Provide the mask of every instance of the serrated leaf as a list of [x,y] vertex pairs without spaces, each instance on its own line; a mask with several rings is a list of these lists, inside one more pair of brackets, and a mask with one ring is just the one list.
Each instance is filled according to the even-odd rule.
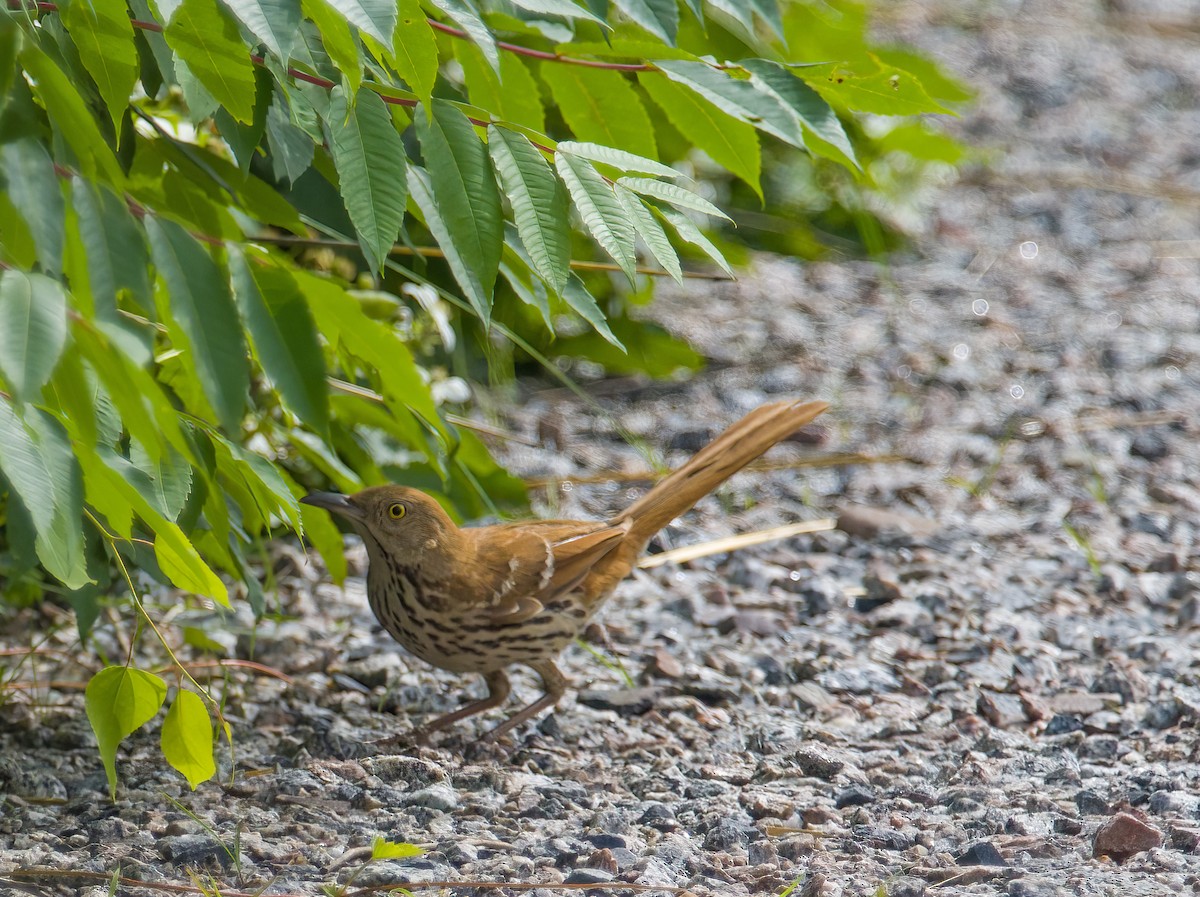
[[141,444],[131,440],[130,451],[130,464],[143,475],[137,484],[141,492],[164,517],[175,521],[186,504],[191,490],[193,469],[186,460],[176,453],[168,451],[158,458],[152,458]]
[[81,178],[73,178],[71,198],[77,217],[80,238],[86,255],[88,280],[98,319],[111,322],[118,320],[118,294],[125,291],[130,299],[144,312],[149,312],[153,307],[149,277],[149,258],[144,235],[138,227],[125,202],[108,189],[96,184],[90,184]]
[[761,169],[761,153],[757,134],[753,125],[735,118],[722,111],[709,101],[657,72],[644,72],[638,74],[639,82],[678,131],[712,159],[751,186],[761,199],[763,195],[760,181]]
[[390,44],[393,50],[397,71],[411,89],[423,102],[428,103],[438,74],[439,62],[435,37],[418,0],[399,0],[396,25],[393,39]]
[[58,275],[62,273],[64,245],[64,201],[52,159],[43,144],[31,138],[26,138],[0,146],[0,160],[6,181],[5,190],[30,232],[39,265],[48,273]]
[[561,141],[556,146],[556,152],[567,152],[590,161],[609,165],[624,171],[629,171],[669,178],[681,177],[682,173],[668,166],[651,159],[613,147],[589,142]]
[[562,291],[569,273],[570,238],[567,195],[562,184],[541,153],[529,140],[519,133],[492,125],[488,130],[488,150],[505,193],[513,209],[513,216],[520,239],[540,276],[558,293]]
[[455,57],[462,68],[464,84],[472,104],[487,110],[493,118],[525,126],[539,133],[545,130],[545,113],[539,85],[526,65],[516,53],[506,53],[501,58],[498,72],[490,66],[477,46],[469,41],[459,41],[454,44]]
[[121,496],[154,535],[154,550],[156,559],[162,571],[174,585],[181,589],[211,598],[226,608],[230,607],[227,587],[201,557],[195,547],[178,525],[161,514],[151,501],[128,476],[130,463],[107,447],[100,447],[96,453],[80,452],[79,459],[84,468],[90,497],[94,482],[102,482],[107,493]]
[[397,6],[395,0],[328,0],[329,4],[351,23],[386,46],[390,46],[395,27],[397,15]]
[[680,238],[698,248],[714,261],[732,278],[735,274],[728,262],[720,251],[700,230],[686,215],[673,209],[659,209],[658,211],[672,224]]
[[431,104],[431,116],[422,106],[415,109],[414,120],[434,201],[456,255],[470,271],[484,301],[476,310],[486,325],[490,318],[491,301],[503,240],[503,231],[499,191],[488,158],[487,150],[465,115],[449,102],[436,99]]
[[578,140],[613,147],[648,158],[657,157],[653,125],[637,92],[624,74],[616,71],[569,65],[543,65],[541,72],[542,78],[550,87],[562,116]]
[[[421,446],[423,438],[411,419],[414,412],[431,427],[440,428],[440,419],[428,388],[408,348],[393,329],[367,317],[358,301],[333,281],[298,270],[293,275],[312,312],[319,331],[332,346],[339,346],[378,370],[388,411],[404,426],[404,433],[413,448]],[[410,165],[410,179],[417,168]]]
[[173,336],[176,342],[190,350],[190,362],[195,368],[202,389],[227,432],[240,433],[249,377],[245,345],[227,280],[207,251],[180,226],[168,220],[147,216],[145,223],[150,242],[153,261],[167,288],[171,313],[179,326]]
[[110,796],[115,799],[117,782],[115,765],[116,751],[121,741],[154,717],[162,706],[166,695],[166,683],[159,677],[147,672],[127,667],[110,666],[95,674],[88,683],[85,692],[86,711],[96,739],[109,784]]
[[578,275],[572,273],[562,294],[564,300],[606,340],[619,349],[624,352],[626,348],[613,332],[605,316]]
[[229,259],[233,293],[252,340],[256,356],[264,372],[278,391],[283,402],[306,426],[328,438],[329,412],[324,358],[317,339],[314,323],[306,302],[294,280],[282,269],[275,267],[259,267],[256,278],[239,247],[230,246]]
[[803,135],[794,115],[782,105],[774,95],[764,93],[749,81],[734,79],[724,72],[704,63],[678,60],[659,60],[654,64],[672,80],[692,90],[715,105],[726,114],[745,122],[798,148],[804,149]]
[[613,190],[633,222],[636,231],[652,254],[677,283],[682,283],[682,270],[677,256],[664,230],[640,198],[630,190],[618,183]]
[[327,67],[331,64],[340,75],[347,93],[354,96],[358,91],[363,78],[362,45],[357,33],[342,14],[335,9],[328,0],[302,0],[302,11],[311,18],[320,38],[319,42],[303,22],[297,40],[303,41],[303,55],[300,42],[293,49],[294,54],[313,58],[309,65],[317,71],[321,68],[318,60]]
[[409,189],[412,197],[422,215],[425,225],[437,242],[456,281],[462,289],[466,298],[482,321],[490,321],[492,296],[483,287],[472,267],[463,256],[454,241],[448,226],[441,216],[441,212],[433,193],[429,174],[418,166],[410,165],[408,169]]
[[212,722],[203,700],[197,694],[180,688],[164,720],[161,732],[161,748],[166,761],[185,777],[192,790],[215,775],[214,743]]
[[680,208],[689,209],[731,221],[732,219],[717,207],[700,196],[677,185],[646,178],[622,177],[616,182],[638,193],[658,199]]
[[269,148],[272,173],[276,180],[294,184],[311,166],[315,151],[314,142],[306,132],[293,124],[283,104],[287,101],[278,93],[267,112],[266,127],[266,136]]
[[332,92],[328,118],[333,159],[337,171],[344,203],[358,234],[360,243],[373,273],[381,270],[400,231],[407,199],[405,149],[385,105],[378,95],[368,90],[359,90],[352,109],[341,87]]
[[613,0],[613,4],[633,21],[668,44],[674,45],[679,23],[678,9],[676,0]]
[[469,39],[479,47],[488,63],[494,71],[500,72],[499,54],[492,34],[474,9],[462,0],[431,0],[432,4],[444,13],[456,25],[466,33]]
[[76,0],[67,6],[62,14],[64,22],[70,31],[84,66],[95,82],[110,114],[119,144],[122,132],[121,121],[139,75],[139,65],[133,30],[125,0]]
[[556,154],[555,167],[579,212],[585,226],[600,245],[618,264],[632,284],[636,275],[635,234],[633,224],[608,184],[588,161],[568,154]]
[[834,160],[861,170],[852,145],[836,113],[820,94],[784,66],[772,61],[763,59],[748,59],[738,63],[752,74],[751,82],[762,91],[774,96],[797,117],[806,134],[814,135],[817,139],[837,151],[840,156]]
[[282,62],[287,62],[299,28],[301,19],[301,0],[221,0],[250,32],[256,37]]
[[100,178],[115,188],[123,187],[125,177],[111,149],[101,134],[93,116],[76,88],[58,67],[32,42],[26,42],[20,53],[20,63],[34,81],[34,88],[55,125],[73,152],[84,174],[90,179]]
[[256,88],[254,66],[234,20],[215,0],[182,0],[163,32],[166,42],[186,64],[191,72],[222,106],[239,121],[250,124],[253,120]]
[[512,5],[530,12],[553,16],[561,16],[567,18],[581,18],[595,23],[610,31],[612,27],[602,18],[583,8],[570,0],[510,0]]
[[499,270],[502,277],[507,281],[514,292],[522,302],[534,308],[539,312],[548,331],[553,334],[555,330],[549,304],[549,293],[544,281],[532,273],[528,265],[522,264],[519,271],[510,263],[511,244],[506,241],[506,253],[502,258]]
[[58,421],[44,412],[27,406],[24,421],[16,414],[7,397],[0,396],[0,470],[27,509],[36,533],[35,546],[39,559],[48,571],[70,589],[77,589],[91,581],[87,573],[81,522],[83,507],[83,487],[79,469],[70,442]]
[[49,380],[65,346],[67,330],[67,298],[60,283],[42,274],[27,274],[11,269],[0,273],[0,373],[18,401],[34,401],[40,396],[42,388]]

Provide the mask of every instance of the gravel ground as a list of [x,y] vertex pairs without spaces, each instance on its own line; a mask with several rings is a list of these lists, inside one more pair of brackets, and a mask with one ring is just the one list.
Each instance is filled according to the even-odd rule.
[[[1194,410],[1200,405],[1200,65],[1192,3],[1069,2],[899,6],[886,27],[939,57],[979,88],[979,102],[949,127],[990,157],[932,195],[928,230],[914,253],[891,264],[763,262],[737,285],[666,291],[650,312],[714,358],[709,370],[685,383],[596,385],[603,415],[558,393],[530,391],[504,423],[519,434],[556,433],[563,449],[502,448],[512,469],[533,477],[644,469],[646,461],[620,437],[615,421],[675,462],[741,413],[774,396],[823,397],[834,405],[818,427],[770,456],[780,462],[859,451],[877,462],[744,473],[662,537],[662,548],[803,520],[839,519],[839,528],[637,573],[605,612],[609,651],[635,683],[574,648],[563,664],[581,691],[497,750],[480,755],[474,742],[498,717],[473,718],[422,750],[385,754],[367,745],[480,692],[475,679],[432,671],[394,649],[370,618],[360,578],[341,592],[286,545],[280,548],[281,605],[290,617],[239,638],[238,652],[292,676],[291,683],[238,671],[224,689],[237,735],[236,770],[191,792],[162,762],[154,732],[134,735],[121,750],[119,801],[110,803],[77,691],[48,682],[83,678],[77,667],[45,668],[30,695],[0,705],[0,896],[28,893],[10,879],[18,866],[89,872],[97,879],[39,877],[35,891],[105,890],[112,872],[152,882],[215,882],[224,891],[318,894],[322,884],[452,880],[530,882],[606,888],[628,881],[733,897],[794,891],[806,895],[1176,895],[1200,888],[1200,434]],[[615,481],[557,489],[543,499],[544,512],[601,516],[621,507],[639,487]],[[425,846],[423,857],[361,864],[375,835]],[[350,545],[351,566],[362,575],[362,547]]]

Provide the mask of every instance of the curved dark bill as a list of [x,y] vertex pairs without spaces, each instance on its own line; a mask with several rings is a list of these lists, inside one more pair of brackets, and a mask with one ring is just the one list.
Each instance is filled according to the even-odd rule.
[[363,513],[359,507],[350,501],[350,497],[340,493],[324,492],[314,492],[303,497],[300,502],[314,506],[351,519],[362,519]]

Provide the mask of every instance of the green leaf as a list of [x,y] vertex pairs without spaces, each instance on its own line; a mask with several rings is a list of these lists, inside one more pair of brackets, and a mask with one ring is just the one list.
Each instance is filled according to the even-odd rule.
[[473,267],[461,253],[455,242],[448,226],[441,216],[441,211],[434,196],[429,175],[425,170],[411,164],[408,169],[409,189],[413,199],[421,213],[425,224],[441,249],[447,264],[470,304],[482,321],[490,321],[492,294],[485,291]]
[[490,316],[491,299],[498,267],[503,237],[500,197],[485,146],[464,114],[449,102],[436,99],[431,104],[431,115],[422,106],[415,109],[414,120],[429,179],[434,202],[456,253],[471,273],[485,302],[475,307],[486,326]]
[[488,128],[488,149],[501,184],[513,210],[513,216],[520,238],[540,276],[559,294],[564,287],[569,273],[570,238],[567,194],[545,158],[522,134],[493,125]]
[[256,277],[241,250],[230,245],[229,256],[233,293],[252,340],[256,356],[265,373],[278,391],[283,402],[306,426],[328,438],[329,411],[324,359],[317,338],[311,313],[295,281],[282,269],[272,266],[258,267]]
[[616,182],[638,193],[658,199],[680,208],[690,209],[727,220],[733,220],[717,207],[700,196],[677,185],[646,178],[622,177]]
[[25,43],[20,53],[20,62],[34,82],[35,90],[58,130],[74,154],[83,173],[90,179],[100,178],[119,190],[124,184],[125,178],[110,147],[102,136],[91,112],[85,104],[78,90],[57,66],[33,42]]
[[397,6],[395,0],[328,0],[329,4],[335,9],[349,22],[384,45],[390,47],[395,28],[397,16]]
[[85,67],[95,82],[108,109],[119,144],[122,132],[121,121],[139,75],[139,62],[127,6],[124,0],[73,0],[62,13],[64,22],[69,30]]
[[557,152],[567,152],[593,162],[610,165],[623,171],[630,171],[670,178],[683,177],[682,173],[664,164],[626,151],[603,145],[585,142],[567,141],[560,141],[555,148]]
[[105,330],[87,322],[77,321],[71,329],[75,347],[95,372],[129,432],[154,457],[159,457],[168,444],[190,460],[195,461],[191,447],[181,431],[179,415],[163,391],[163,387],[130,355],[128,335],[114,328]]
[[152,458],[141,444],[131,440],[130,451],[130,463],[142,476],[136,478],[139,490],[163,516],[175,522],[186,504],[191,491],[193,468],[182,456],[169,451],[158,458]]
[[153,307],[149,275],[149,257],[144,236],[124,201],[104,187],[76,178],[72,180],[72,204],[77,214],[80,237],[86,254],[88,278],[98,320],[117,321],[118,296],[124,291],[142,311],[149,312]]
[[13,204],[30,230],[38,262],[47,273],[57,275],[62,273],[64,242],[64,201],[52,159],[42,144],[30,137],[0,146],[0,162],[6,182],[5,188]]
[[285,180],[293,185],[311,166],[315,150],[313,140],[300,128],[293,124],[284,105],[286,100],[278,93],[267,114],[266,131],[273,177],[278,181]]
[[176,342],[187,348],[205,395],[212,405],[222,426],[231,434],[240,433],[249,376],[245,346],[228,282],[211,256],[196,240],[174,222],[148,216],[145,221],[155,265],[167,286],[171,313],[179,325],[173,334]]
[[[738,63],[752,74],[751,83],[764,92],[774,96],[797,117],[807,137],[811,135],[837,152],[836,156],[827,151],[820,153],[845,165],[861,170],[853,148],[840,120],[830,105],[811,87],[779,63],[763,59],[748,59]],[[816,151],[811,141],[805,142]]]
[[360,90],[351,109],[343,89],[337,88],[332,92],[328,118],[332,156],[338,175],[344,203],[358,234],[360,244],[374,274],[381,270],[400,231],[407,199],[405,149],[385,105],[378,95],[368,90]]
[[[342,15],[335,10],[328,0],[302,0],[302,10],[312,19],[320,34],[320,45],[313,49],[314,56],[319,52],[322,59],[327,55],[342,77],[347,92],[353,94],[357,92],[361,84],[363,72],[360,41],[357,34]],[[302,28],[299,37],[304,38],[305,32]]]
[[692,90],[730,116],[750,124],[798,148],[805,148],[803,135],[793,113],[786,109],[774,95],[764,93],[749,81],[734,79],[724,72],[704,63],[679,60],[656,60],[655,65],[670,79]]
[[588,161],[569,154],[556,154],[555,161],[556,170],[566,186],[582,218],[584,225],[600,245],[618,263],[632,284],[636,275],[635,234],[633,224],[611,188]]
[[272,54],[282,62],[287,62],[300,25],[301,17],[301,5],[299,0],[222,0],[225,4],[250,32],[261,41]]
[[951,110],[932,99],[925,91],[918,79],[907,71],[881,63],[873,57],[870,61],[852,66],[828,65],[802,68],[802,78],[825,98],[849,110],[884,115],[916,115],[924,113],[938,113],[953,114]]
[[636,231],[652,254],[677,283],[682,284],[682,272],[679,260],[664,230],[640,198],[630,190],[618,183],[614,188],[615,194],[633,222]]
[[160,677],[144,671],[126,667],[109,666],[95,674],[88,683],[85,692],[85,708],[95,735],[108,780],[111,798],[115,800],[117,783],[115,766],[116,750],[122,740],[134,732],[157,714],[166,697],[166,684]]
[[376,836],[372,845],[371,858],[373,860],[406,858],[423,855],[425,851],[421,848],[412,844],[387,840],[380,836]]
[[613,0],[614,5],[633,21],[668,44],[674,46],[679,23],[677,0]]
[[[293,275],[311,309],[320,332],[331,345],[336,347],[340,342],[344,348],[376,369],[382,382],[384,397],[391,412],[400,421],[407,419],[409,426],[406,431],[414,448],[421,446],[421,432],[411,427],[411,418],[414,413],[432,427],[441,428],[440,420],[428,388],[408,348],[393,329],[367,317],[358,301],[333,281],[297,270]],[[410,173],[417,170],[416,166],[410,166]]]
[[758,195],[761,201],[763,195],[760,181],[761,167],[761,154],[757,134],[753,125],[735,118],[722,111],[711,102],[672,81],[664,75],[654,72],[644,72],[638,74],[639,82],[677,130],[718,164],[746,182]]
[[439,65],[438,52],[432,28],[422,10],[419,0],[398,0],[396,29],[391,44],[397,71],[415,94],[425,103],[429,103],[437,77]]
[[0,371],[17,400],[23,402],[36,400],[51,376],[65,345],[67,330],[67,298],[60,283],[42,274],[27,274],[11,269],[0,273]]
[[501,58],[498,72],[490,66],[477,46],[469,41],[457,41],[454,45],[455,56],[463,70],[463,81],[472,104],[487,110],[493,118],[519,124],[540,132],[545,131],[545,114],[539,85],[526,65],[516,53],[505,53]]
[[432,4],[444,13],[456,25],[467,34],[470,40],[478,46],[492,69],[498,72],[501,70],[499,56],[495,41],[490,31],[473,8],[462,0],[431,0]]
[[130,463],[105,446],[94,453],[85,451],[77,455],[84,468],[90,499],[94,480],[112,502],[112,496],[119,494],[154,534],[155,557],[164,575],[180,589],[211,598],[225,607],[230,607],[228,592],[224,583],[203,560],[194,546],[177,524],[163,516],[154,505],[149,497],[141,492],[128,475]]
[[569,19],[576,18],[582,18],[597,24],[606,29],[611,30],[611,26],[602,18],[579,6],[571,0],[510,0],[512,5],[530,12],[553,16],[561,16]]
[[81,522],[83,507],[83,485],[71,444],[59,422],[45,412],[27,407],[25,422],[19,418],[7,398],[0,396],[0,469],[28,511],[36,532],[35,545],[39,559],[48,571],[70,589],[77,589],[91,581],[87,573]]
[[161,746],[163,754],[169,764],[184,776],[193,790],[201,783],[215,776],[214,742],[212,722],[203,700],[196,693],[180,688],[164,720],[161,732]]
[[569,65],[544,65],[541,71],[543,79],[549,84],[562,116],[578,140],[618,148],[653,160],[657,155],[653,125],[636,90],[625,75],[616,71]]
[[775,34],[782,37],[784,32],[783,20],[777,0],[750,0],[755,10],[769,26]]
[[873,54],[883,63],[907,71],[917,78],[926,92],[932,97],[951,103],[963,103],[975,97],[975,92],[961,82],[945,74],[936,62],[909,49],[898,47],[877,48]]
[[567,304],[589,323],[606,340],[623,352],[626,348],[611,329],[606,315],[602,312],[582,281],[576,274],[572,274],[562,295]]
[[253,121],[256,90],[254,66],[234,20],[215,0],[182,0],[163,32],[167,43],[187,65],[191,72],[222,106],[239,121],[249,124]]
[[732,278],[735,274],[728,262],[720,251],[700,230],[686,215],[673,209],[659,209],[660,213],[672,224],[680,238],[698,248],[714,261]]

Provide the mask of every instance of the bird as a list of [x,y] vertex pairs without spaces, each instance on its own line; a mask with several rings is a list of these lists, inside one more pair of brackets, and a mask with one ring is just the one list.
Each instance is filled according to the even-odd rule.
[[436,667],[454,672],[483,674],[488,695],[408,733],[419,740],[471,716],[502,706],[511,694],[507,667],[524,664],[541,678],[543,695],[507,718],[484,737],[494,740],[560,702],[569,684],[555,660],[579,634],[629,573],[653,536],[744,467],[828,408],[823,401],[780,401],[758,407],[738,421],[621,512],[602,521],[548,519],[459,527],[434,497],[404,485],[378,485],[350,495],[314,491],[300,500],[344,519],[362,538],[368,554],[367,591],[369,606],[382,627],[410,653]]

